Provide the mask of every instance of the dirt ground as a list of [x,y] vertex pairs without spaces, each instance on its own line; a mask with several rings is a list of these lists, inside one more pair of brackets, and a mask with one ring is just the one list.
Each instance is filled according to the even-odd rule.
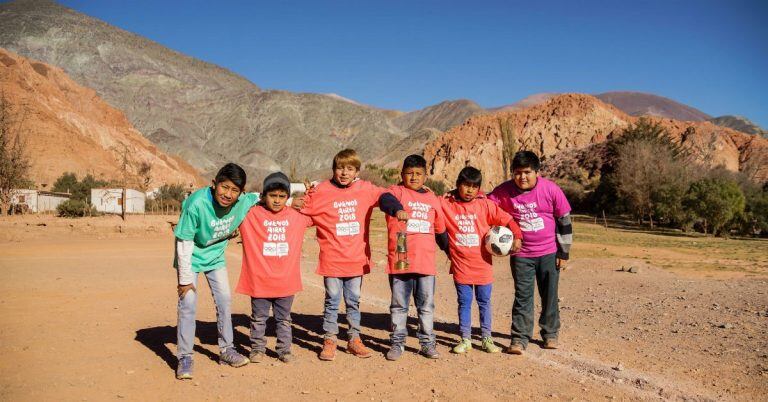
[[[73,220],[42,216],[0,217],[0,400],[215,400],[232,398],[262,400],[511,400],[515,399],[618,400],[676,399],[691,400],[768,400],[768,241],[671,236],[605,228],[589,223],[576,223],[572,267],[561,276],[561,350],[544,350],[532,343],[523,356],[491,355],[475,350],[464,356],[448,352],[458,337],[455,293],[444,256],[439,256],[435,327],[441,359],[432,361],[416,355],[416,336],[409,337],[407,353],[398,362],[386,362],[389,291],[383,268],[385,239],[381,218],[376,219],[372,239],[376,269],[364,279],[362,308],[363,339],[376,353],[371,359],[358,359],[342,352],[333,363],[316,359],[321,347],[322,280],[314,272],[318,254],[313,230],[307,231],[303,264],[304,291],[298,294],[293,308],[295,361],[285,365],[272,356],[264,362],[235,369],[217,365],[215,310],[206,284],[200,286],[194,381],[178,381],[174,378],[176,325],[175,271],[170,268],[173,239],[168,221],[176,221],[176,216],[130,216],[124,224],[116,216]],[[497,259],[494,289],[494,336],[498,344],[508,345],[513,285],[507,259]],[[249,301],[245,295],[234,295],[235,344],[247,354]],[[240,265],[240,246],[232,243],[227,252],[231,284],[236,283]],[[272,331],[268,346],[275,347]],[[621,271],[635,266],[637,273]],[[415,318],[410,327],[415,336]]]

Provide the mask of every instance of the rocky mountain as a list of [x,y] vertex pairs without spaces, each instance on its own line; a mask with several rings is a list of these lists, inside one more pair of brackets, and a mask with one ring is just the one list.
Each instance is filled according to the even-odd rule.
[[[490,188],[509,178],[509,155],[520,149],[533,150],[547,160],[564,151],[579,150],[604,141],[611,136],[620,135],[625,128],[637,121],[637,117],[631,116],[592,96],[579,94],[564,94],[552,98],[542,104],[525,109],[472,117],[426,145],[424,154],[429,164],[429,173],[436,179],[450,183],[467,163],[482,170],[485,178],[485,187]],[[768,140],[742,133],[707,122],[695,122],[658,118],[652,118],[664,126],[675,140],[695,155],[699,163],[708,167],[722,166],[734,171],[746,171],[757,180],[768,180]]]
[[632,116],[651,116],[669,118],[677,120],[690,121],[704,121],[712,117],[694,108],[664,97],[647,93],[635,92],[618,91],[616,92],[608,92],[595,95],[599,100],[612,105]]
[[470,100],[462,99],[461,100],[445,101],[429,107],[402,115],[394,120],[395,124],[405,131],[412,132],[416,132],[420,130],[430,128],[445,131],[454,126],[460,124],[468,118],[475,115],[487,112],[476,103]]
[[512,104],[502,106],[488,109],[489,112],[495,112],[508,111],[519,110],[525,108],[531,107],[542,103],[553,97],[558,95],[558,93],[537,93],[528,96],[525,98]]
[[716,125],[726,127],[749,134],[760,136],[764,138],[768,138],[768,132],[745,117],[739,116],[725,115],[707,120]]
[[350,146],[360,149],[364,158],[372,158],[386,152],[389,146],[409,135],[391,121],[397,114],[357,104],[338,97],[315,94],[298,94],[281,91],[262,92],[255,84],[227,70],[171,50],[151,41],[49,1],[22,0],[0,4],[0,45],[22,55],[60,67],[81,85],[94,89],[98,95],[125,113],[136,128],[165,151],[179,155],[210,176],[224,162],[237,161],[253,174],[280,168],[300,173],[328,167],[330,157],[341,148]]
[[[196,186],[204,183],[196,170],[178,157],[170,156],[161,151],[132,126],[124,114],[103,101],[93,90],[82,87],[71,79],[59,68],[25,58],[0,48],[0,88],[2,88],[3,106],[12,120],[12,126],[20,132],[26,144],[27,156],[32,164],[30,178],[38,185],[46,184],[50,185],[64,172],[74,172],[80,177],[90,174],[105,180],[122,180],[124,173],[122,162],[126,156],[129,163],[128,173],[141,182],[147,177],[149,187],[157,187],[163,184],[182,184],[186,186]],[[142,163],[150,167],[149,173],[138,176],[138,170]]]

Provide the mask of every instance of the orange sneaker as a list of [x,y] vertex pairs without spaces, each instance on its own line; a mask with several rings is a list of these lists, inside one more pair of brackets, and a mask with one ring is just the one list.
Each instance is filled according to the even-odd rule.
[[360,338],[356,337],[348,342],[347,348],[347,352],[357,357],[362,358],[367,358],[372,355],[371,351],[365,346]]
[[337,344],[335,339],[330,338],[326,338],[323,344],[323,348],[319,356],[320,360],[328,361],[332,361],[335,359],[336,353]]

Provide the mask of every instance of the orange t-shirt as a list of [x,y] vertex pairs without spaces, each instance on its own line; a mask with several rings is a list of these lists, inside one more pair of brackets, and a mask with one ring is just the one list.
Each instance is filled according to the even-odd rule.
[[[435,233],[445,232],[445,225],[439,199],[434,193],[428,190],[423,193],[409,189],[401,185],[394,185],[386,190],[398,199],[409,216],[409,221],[400,223],[395,217],[386,216],[388,231],[388,262],[387,273],[392,274],[410,274],[415,273],[427,275],[436,275],[435,256],[436,248]],[[396,251],[397,233],[403,231],[407,233],[407,256],[409,264],[409,269],[404,271],[396,271],[394,268],[397,257]]]
[[302,290],[300,263],[301,251],[305,229],[312,225],[312,220],[289,207],[285,207],[276,214],[260,205],[256,205],[250,210],[239,228],[243,242],[243,257],[240,277],[236,289],[238,293],[259,298],[270,298],[290,296]]
[[440,199],[442,211],[444,213],[449,242],[449,250],[451,265],[451,272],[454,276],[454,281],[460,284],[485,285],[493,282],[492,254],[488,253],[483,245],[483,239],[491,226],[509,226],[517,239],[523,234],[513,217],[481,193],[469,203],[459,200],[449,193]]
[[320,250],[317,274],[328,277],[350,277],[359,276],[369,273],[371,253],[369,242],[369,228],[372,211],[378,204],[378,200],[385,190],[365,180],[357,180],[344,188],[340,188],[328,180],[321,183],[307,193],[305,197],[305,203],[300,212],[312,218],[317,230],[317,237]]

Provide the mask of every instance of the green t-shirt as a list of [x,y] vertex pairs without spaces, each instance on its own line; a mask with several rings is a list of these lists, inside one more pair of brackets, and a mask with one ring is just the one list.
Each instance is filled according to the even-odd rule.
[[[214,201],[210,186],[193,192],[183,203],[180,218],[174,232],[176,238],[182,240],[194,240],[194,248],[191,260],[193,272],[204,272],[220,268],[225,266],[225,252],[228,242],[228,238],[239,226],[252,206],[259,202],[259,195],[255,193],[242,193],[236,202],[228,210],[221,207]],[[178,267],[176,259],[174,259],[174,267]]]

